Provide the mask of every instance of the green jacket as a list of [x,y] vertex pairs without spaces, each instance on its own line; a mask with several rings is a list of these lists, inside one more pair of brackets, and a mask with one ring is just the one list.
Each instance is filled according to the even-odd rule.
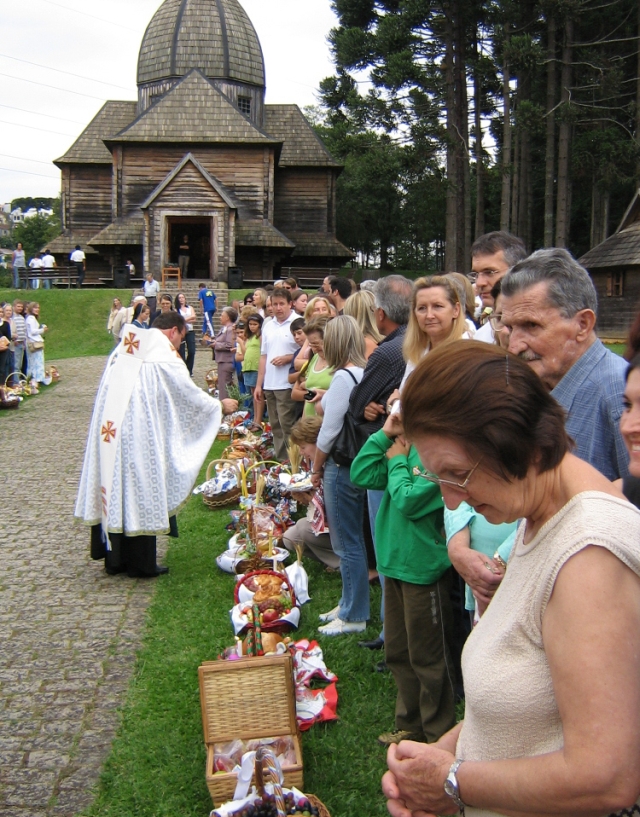
[[352,463],[350,475],[352,482],[362,488],[385,491],[376,519],[375,527],[377,568],[382,575],[414,584],[431,584],[436,582],[450,566],[443,526],[443,501],[439,486],[413,475],[413,466],[421,466],[416,450],[412,446],[408,456],[399,455],[387,460],[386,453],[393,443],[381,430],[371,436]]

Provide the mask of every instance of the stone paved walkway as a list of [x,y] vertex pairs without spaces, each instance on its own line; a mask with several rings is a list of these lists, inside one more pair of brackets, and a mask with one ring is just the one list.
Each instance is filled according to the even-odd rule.
[[[61,382],[24,402],[18,410],[0,414],[0,623],[0,816],[5,817],[71,817],[87,806],[118,723],[118,707],[122,704],[140,641],[146,609],[153,594],[154,582],[105,575],[102,564],[90,560],[88,529],[73,519],[73,510],[90,414],[106,358],[86,358],[60,361]],[[200,369],[208,356],[201,354]]]

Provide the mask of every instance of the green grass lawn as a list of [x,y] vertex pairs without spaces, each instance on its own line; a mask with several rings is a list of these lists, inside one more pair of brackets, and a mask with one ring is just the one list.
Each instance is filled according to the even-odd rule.
[[119,297],[125,305],[130,302],[132,290],[90,289],[80,290],[62,289],[17,291],[13,289],[0,289],[0,301],[6,300],[11,302],[17,297],[26,300],[36,300],[40,305],[40,322],[46,324],[49,328],[45,336],[45,359],[57,360],[74,357],[107,355],[113,349],[113,340],[106,328],[113,297]]
[[[234,640],[228,612],[233,603],[234,578],[218,570],[214,557],[226,549],[228,510],[212,511],[204,506],[201,497],[193,497],[179,516],[180,539],[173,540],[167,559],[171,574],[159,579],[135,673],[122,716],[122,724],[100,782],[97,799],[85,814],[93,817],[204,817],[213,806],[205,783],[205,760],[197,672],[200,662],[213,659]],[[367,814],[384,816],[386,809],[379,780],[385,769],[385,750],[376,743],[376,735],[393,727],[395,691],[391,675],[376,673],[373,668],[382,654],[357,647],[358,635],[321,639],[327,666],[339,676],[339,721],[314,727],[302,736],[306,791],[319,795],[334,817],[346,817],[366,804]],[[296,637],[315,637],[319,613],[331,609],[339,600],[341,586],[340,573],[327,574],[319,564],[305,559],[312,600],[302,608],[302,622]],[[364,637],[377,636],[380,588],[372,589],[372,623]],[[216,442],[210,456],[215,457],[224,445]]]

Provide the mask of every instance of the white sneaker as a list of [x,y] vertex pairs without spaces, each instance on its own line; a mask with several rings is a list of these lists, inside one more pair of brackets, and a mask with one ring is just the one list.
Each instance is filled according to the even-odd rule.
[[340,607],[339,604],[330,611],[326,613],[320,614],[318,617],[320,621],[325,622],[330,622],[338,619]]
[[366,621],[348,622],[338,618],[336,618],[326,624],[319,627],[318,632],[324,635],[336,635],[345,634],[362,633],[366,628]]

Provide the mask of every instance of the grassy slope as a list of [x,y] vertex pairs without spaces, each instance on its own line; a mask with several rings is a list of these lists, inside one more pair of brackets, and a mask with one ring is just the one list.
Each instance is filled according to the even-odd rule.
[[130,302],[131,290],[119,290],[101,289],[89,290],[61,289],[20,291],[4,289],[0,291],[0,301],[5,300],[12,301],[17,297],[36,300],[40,303],[40,320],[50,328],[45,337],[45,358],[54,360],[76,357],[108,354],[113,347],[112,337],[107,333],[106,326],[113,298],[118,297],[126,303]]
[[[159,580],[135,674],[123,714],[122,725],[101,780],[97,800],[87,814],[93,817],[176,817],[199,817],[211,810],[211,800],[204,782],[205,760],[199,700],[197,669],[201,661],[215,659],[221,650],[234,641],[228,611],[232,605],[234,578],[217,570],[214,556],[226,549],[228,512],[207,510],[200,497],[193,497],[179,517],[180,538],[172,543],[167,560],[172,573]],[[386,812],[379,782],[384,769],[385,751],[374,741],[380,732],[392,727],[395,696],[391,676],[372,671],[381,655],[357,647],[358,636],[323,640],[326,664],[339,675],[339,722],[314,727],[303,736],[305,788],[321,797],[335,817],[343,817],[365,802],[369,813],[382,817]],[[318,564],[305,561],[310,577],[311,602],[304,606],[299,636],[314,637],[318,613],[332,608],[338,601],[341,586],[339,574],[327,574]],[[379,610],[379,587],[372,592],[372,611]],[[377,620],[368,630],[367,636],[374,638],[380,628]],[[211,458],[223,447],[218,442],[211,453]]]

